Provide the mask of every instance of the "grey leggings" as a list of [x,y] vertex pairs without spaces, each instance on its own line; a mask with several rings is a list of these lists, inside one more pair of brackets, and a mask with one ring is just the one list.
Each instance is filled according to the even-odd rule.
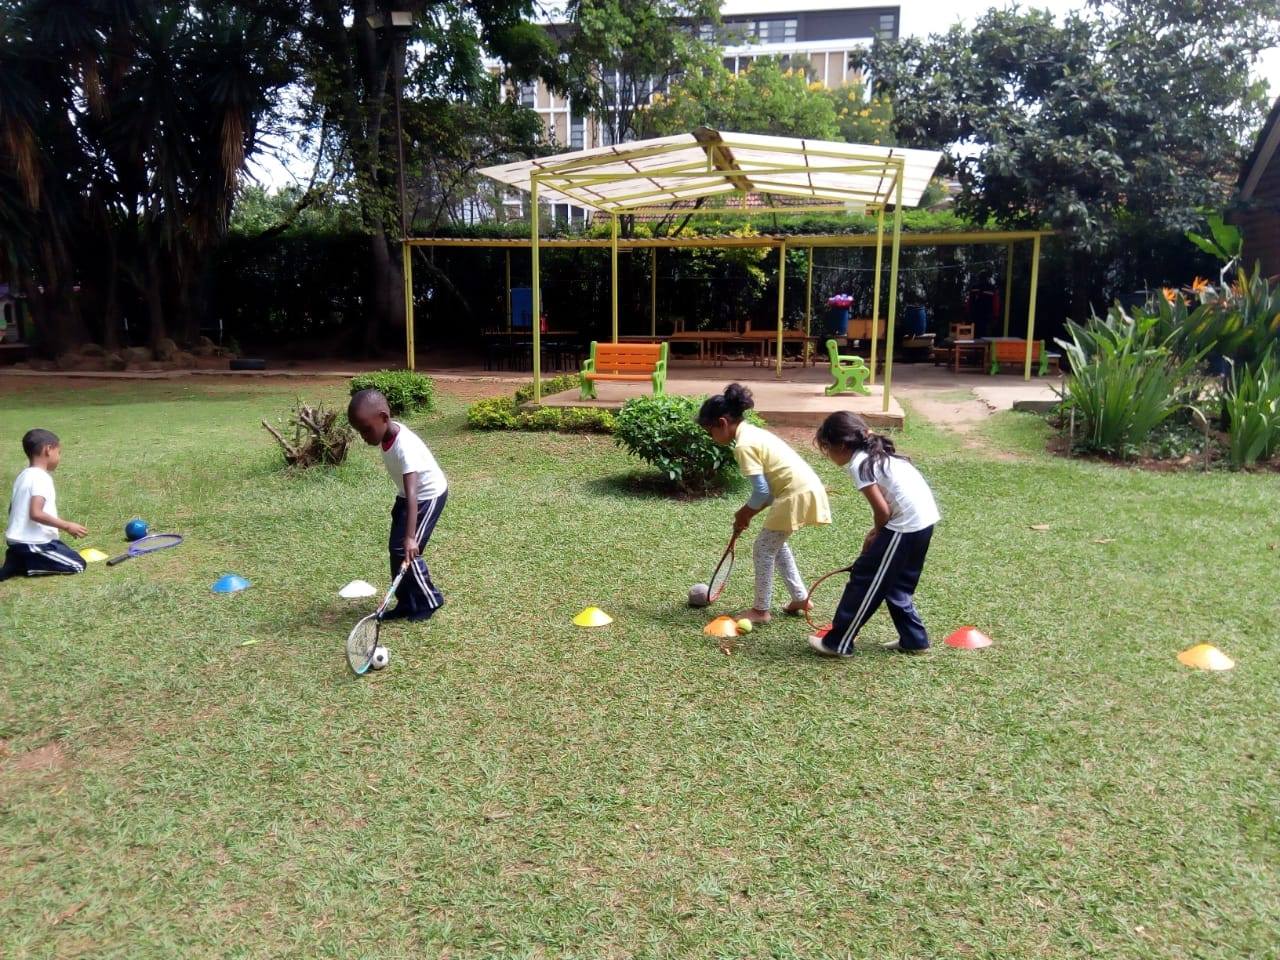
[[755,609],[766,611],[771,609],[775,566],[780,572],[793,601],[802,601],[807,595],[807,588],[802,579],[792,552],[787,543],[790,533],[763,528],[754,541],[753,552],[755,575]]

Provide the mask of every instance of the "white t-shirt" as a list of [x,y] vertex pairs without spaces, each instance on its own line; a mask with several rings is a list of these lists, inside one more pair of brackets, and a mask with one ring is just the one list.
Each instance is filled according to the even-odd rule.
[[55,487],[51,475],[43,468],[31,466],[20,472],[13,485],[8,524],[5,534],[7,543],[38,544],[49,543],[60,538],[57,528],[37,523],[30,518],[30,505],[33,497],[44,497],[43,512],[57,518]]
[[846,468],[858,489],[862,490],[874,483],[881,488],[891,512],[886,528],[897,532],[908,533],[920,531],[937,523],[941,518],[930,488],[918,470],[909,461],[893,456],[874,470],[874,478],[866,481],[859,470],[869,455],[860,450],[852,458]]
[[405,495],[404,474],[417,473],[417,496],[419,500],[431,499],[441,495],[447,490],[447,480],[433,455],[423,441],[405,425],[392,421],[398,431],[390,447],[381,449],[384,464],[401,498]]

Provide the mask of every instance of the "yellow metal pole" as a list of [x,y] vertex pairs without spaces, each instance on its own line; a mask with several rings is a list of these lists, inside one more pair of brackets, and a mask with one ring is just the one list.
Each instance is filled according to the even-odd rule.
[[506,321],[505,326],[507,331],[510,332],[512,328],[511,280],[511,251],[508,249],[505,253],[505,313]]
[[408,243],[402,241],[402,270],[404,282],[404,293],[406,337],[406,369],[415,370],[414,312],[413,297],[412,248]]
[[657,301],[656,302],[657,290],[657,248],[652,246],[651,251],[651,338],[656,340]]
[[902,219],[903,184],[905,169],[905,162],[900,160],[897,170],[892,252],[891,256],[890,287],[886,339],[882,410],[887,413],[890,407],[892,370],[898,288],[898,280]]
[[611,305],[612,343],[618,343],[618,239],[619,222],[617,214],[611,214]]
[[782,375],[783,361],[783,329],[785,301],[786,257],[787,248],[784,240],[780,245],[779,250],[778,286],[777,311],[777,344],[776,377],[780,379]]
[[880,307],[884,225],[884,208],[883,203],[878,211],[877,224],[877,235],[874,280],[873,281],[873,311],[871,333],[870,362],[870,375],[867,382],[874,383],[876,374],[879,324],[879,311]]
[[1011,242],[1008,247],[1006,271],[1005,297],[1003,319],[1003,336],[1008,337],[1010,326],[1010,305],[1012,286],[1012,279],[1014,255],[1014,247]]
[[540,337],[541,317],[539,217],[537,175],[532,175],[530,180],[531,214],[532,296],[532,316],[531,321],[533,337],[532,346],[532,361],[534,385],[533,403],[541,403]]
[[803,354],[805,362],[809,361],[810,344],[808,339],[811,335],[812,296],[814,249],[811,245],[808,250],[806,285],[805,328],[805,341]]
[[1024,379],[1029,381],[1031,377],[1032,354],[1035,325],[1036,304],[1038,289],[1038,276],[1040,256],[1040,238],[1038,234],[1033,240],[1030,283],[1030,289],[1027,322],[1025,363],[1024,368]]

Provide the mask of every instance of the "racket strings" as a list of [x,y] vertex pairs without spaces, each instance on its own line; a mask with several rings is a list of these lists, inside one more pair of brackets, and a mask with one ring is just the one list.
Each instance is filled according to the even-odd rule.
[[362,673],[368,668],[377,646],[379,625],[376,616],[371,615],[364,618],[354,626],[348,636],[346,651],[350,666],[358,673]]
[[714,601],[723,591],[728,581],[733,565],[733,554],[731,550],[723,557],[713,573],[708,590],[708,599]]
[[182,536],[177,534],[157,534],[143,538],[131,545],[130,552],[136,555],[141,555],[176,546],[183,542]]

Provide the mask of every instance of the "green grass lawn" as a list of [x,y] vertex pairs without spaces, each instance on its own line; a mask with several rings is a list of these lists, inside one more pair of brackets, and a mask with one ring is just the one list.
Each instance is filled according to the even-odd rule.
[[[287,475],[258,419],[284,411],[292,393],[257,385],[80,387],[55,401],[0,396],[4,485],[22,465],[19,434],[39,424],[64,437],[60,512],[92,528],[87,544],[115,553],[131,515],[188,535],[182,548],[74,578],[0,584],[0,652],[7,667],[0,704],[0,953],[3,957],[984,957],[1233,958],[1275,956],[1280,918],[1280,600],[1280,476],[1152,474],[1046,457],[1040,421],[1012,414],[994,418],[983,437],[999,457],[917,424],[900,441],[934,485],[943,514],[918,599],[935,638],[971,622],[996,638],[991,650],[905,658],[878,649],[893,633],[885,613],[873,620],[851,662],[810,656],[802,620],[761,627],[729,658],[700,630],[708,615],[682,603],[723,547],[736,497],[681,504],[633,490],[630,462],[605,438],[466,433],[459,401],[414,422],[451,477],[451,499],[427,556],[449,603],[429,625],[391,625],[392,668],[359,681],[347,674],[341,640],[363,606],[336,598],[354,577],[384,584],[390,487],[375,453],[362,445],[340,470]],[[837,522],[793,541],[806,578],[852,559],[870,515],[848,480],[824,464]],[[1179,649],[1207,639],[1239,661],[1233,673],[1195,673],[1174,661]],[[617,618],[601,631],[575,629],[569,618],[590,603]],[[208,585],[230,570],[254,582],[244,595],[213,596]],[[727,600],[749,604],[750,564],[741,562]],[[339,402],[341,385],[307,390]]]

